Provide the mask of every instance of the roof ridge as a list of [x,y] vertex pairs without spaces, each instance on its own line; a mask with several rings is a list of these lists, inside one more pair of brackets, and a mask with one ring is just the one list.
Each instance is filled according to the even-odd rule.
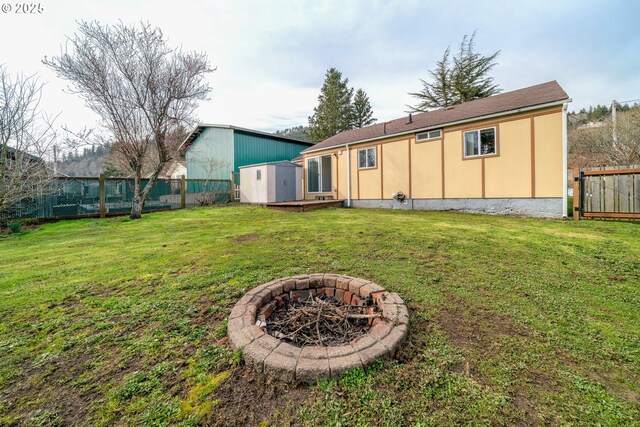
[[[556,80],[552,80],[550,81],[530,86],[523,88],[516,89],[505,92],[501,92],[487,97],[475,99],[473,100],[440,108],[433,110],[418,113],[415,115],[419,115],[431,113],[435,111],[440,111],[449,110],[461,105],[467,105],[471,104],[485,101],[490,100],[495,100],[495,98],[502,97],[506,95],[512,96],[515,92],[527,91],[536,88],[554,83],[558,84]],[[400,120],[398,119],[392,119],[395,120]]]
[[355,129],[344,131],[322,141],[311,147],[307,148],[303,152],[315,151],[345,144],[374,139],[378,139],[425,129],[445,126],[452,123],[477,120],[483,117],[498,114],[506,114],[526,108],[530,108],[547,104],[571,101],[569,97],[556,80],[546,82],[498,94],[488,97],[474,100],[435,110],[428,111],[412,115],[412,121],[407,121],[407,115],[398,118]]

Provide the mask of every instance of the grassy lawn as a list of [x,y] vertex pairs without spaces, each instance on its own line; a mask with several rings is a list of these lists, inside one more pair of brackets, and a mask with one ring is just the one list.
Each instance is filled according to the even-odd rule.
[[[0,239],[0,425],[355,425],[608,425],[640,425],[640,225],[630,223],[557,221],[468,214],[334,209],[295,214],[250,207],[226,207],[151,214],[136,222],[121,218],[67,221],[42,226],[37,230]],[[410,338],[394,360],[382,362],[370,369],[352,371],[338,381],[326,381],[312,387],[290,386],[248,370],[227,343],[225,320],[236,300],[251,287],[279,277],[313,272],[332,272],[370,279],[403,296],[411,311]]]

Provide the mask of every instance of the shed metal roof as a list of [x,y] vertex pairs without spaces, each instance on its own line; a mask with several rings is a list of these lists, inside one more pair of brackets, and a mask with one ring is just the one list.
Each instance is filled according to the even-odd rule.
[[239,165],[239,169],[254,167],[259,166],[272,166],[270,165],[276,166],[297,167],[301,167],[301,165],[293,163],[292,161],[288,161],[284,160],[286,161],[281,161],[267,162],[255,164],[240,166]]
[[294,143],[313,146],[313,142],[298,140],[296,139],[261,131],[249,129],[231,125],[221,124],[208,124],[202,123],[197,125],[195,129],[190,133],[180,146],[178,150],[188,150],[190,146],[197,137],[207,128],[213,128],[230,129],[256,135],[261,136],[265,136],[274,139],[280,140],[284,142]]

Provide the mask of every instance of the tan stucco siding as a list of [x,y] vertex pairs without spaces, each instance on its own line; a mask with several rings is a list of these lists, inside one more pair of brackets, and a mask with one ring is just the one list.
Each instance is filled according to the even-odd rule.
[[348,180],[347,171],[347,151],[343,149],[338,151],[337,157],[337,169],[336,167],[337,175],[337,199],[347,199],[348,193],[348,189],[347,184]]
[[350,148],[350,162],[351,178],[351,197],[358,199],[360,198],[359,185],[359,180],[357,162],[357,149]]
[[376,164],[375,168],[365,169],[358,168],[358,148],[363,148],[366,146],[359,147],[354,150],[354,156],[352,153],[352,162],[354,163],[357,170],[357,184],[359,199],[382,199],[382,179],[381,172],[382,168],[380,160],[380,144],[367,146],[376,148]]
[[442,139],[418,143],[412,140],[411,157],[411,176],[412,198],[438,198],[442,197]]
[[379,155],[380,159],[379,164],[382,168],[382,199],[391,199],[393,194],[400,192],[409,195],[410,188],[409,175],[409,160],[410,140],[408,139],[381,145]]
[[463,160],[462,141],[462,131],[444,132],[445,190],[445,198],[482,198],[482,159],[477,159]]
[[563,178],[562,161],[562,112],[535,117],[534,121],[535,157],[535,193],[536,197],[562,197],[563,193],[562,182]]
[[498,198],[531,197],[531,119],[525,119],[510,121],[499,124],[498,134],[499,156],[485,159],[485,198]]
[[[397,136],[373,142],[350,144],[350,157],[345,147],[338,147],[315,153],[306,154],[304,163],[306,179],[306,160],[310,157],[332,154],[332,192],[307,194],[305,189],[305,199],[313,199],[317,196],[331,196],[341,199],[348,198],[348,169],[351,173],[351,198],[355,200],[377,199],[390,199],[392,195],[400,190],[412,199],[447,198],[497,198],[562,197],[562,109],[554,107],[456,126],[443,129],[443,138],[417,143],[414,135]],[[497,154],[469,159],[463,157],[463,132],[495,126],[497,137]],[[376,147],[377,162],[375,168],[361,170],[358,166],[358,150],[367,147]]]

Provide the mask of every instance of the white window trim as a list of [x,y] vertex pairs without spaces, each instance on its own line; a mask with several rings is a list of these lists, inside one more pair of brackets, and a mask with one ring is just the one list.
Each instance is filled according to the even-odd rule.
[[[423,142],[433,140],[437,140],[442,139],[442,129],[433,129],[431,130],[430,130],[418,133],[415,135],[416,141],[417,142]],[[428,137],[429,133],[433,132],[438,130],[439,134],[437,137]],[[427,135],[427,138],[419,138],[420,135]]]
[[[488,127],[478,128],[478,129],[466,131],[463,132],[462,143],[463,154],[464,158],[478,158],[492,156],[496,156],[498,153],[498,141],[497,126],[490,126]],[[481,148],[480,132],[489,129],[493,129],[494,133],[494,152],[487,154],[480,154]],[[466,155],[466,145],[465,134],[474,132],[478,134],[478,150],[479,154],[475,155]]]
[[[373,169],[377,167],[377,146],[372,146],[374,147],[370,147],[362,148],[358,149],[357,161],[358,163],[358,169]],[[370,149],[374,150],[375,156],[375,161],[373,166],[363,166],[365,167],[360,166],[360,152],[370,150]],[[368,157],[369,156],[365,155],[365,158],[368,162]]]
[[[306,159],[307,163],[306,178],[307,184],[306,186],[307,194],[319,194],[324,193],[324,194],[333,192],[332,190],[328,191],[322,191],[322,162],[320,159],[324,157],[331,157],[331,155],[321,155],[317,156],[310,157]],[[309,177],[309,161],[313,159],[318,159],[318,191],[309,191],[309,185],[310,182]],[[331,182],[331,188],[333,187],[333,183]],[[332,176],[330,180],[332,181]]]

